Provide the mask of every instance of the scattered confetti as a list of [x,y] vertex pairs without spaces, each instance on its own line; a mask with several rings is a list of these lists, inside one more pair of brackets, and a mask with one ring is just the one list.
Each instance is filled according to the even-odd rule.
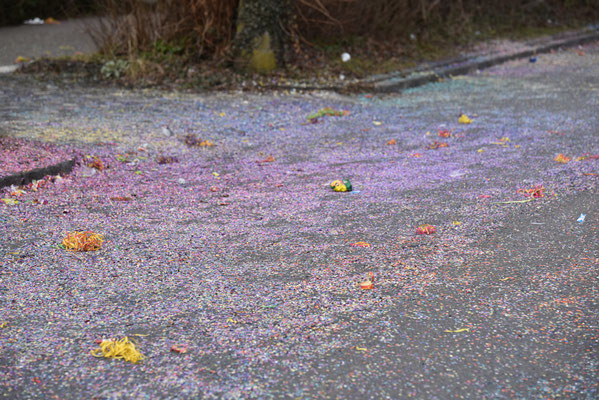
[[[62,86],[21,75],[6,76],[1,90],[8,100],[0,127],[9,136],[0,138],[0,176],[76,158],[80,160],[61,182],[19,187],[24,193],[16,198],[5,185],[0,197],[18,200],[16,207],[0,203],[0,297],[2,301],[0,322],[9,321],[8,328],[0,329],[3,353],[19,361],[5,366],[6,383],[0,383],[1,394],[45,398],[67,392],[158,399],[161,393],[179,393],[188,398],[269,398],[288,390],[289,397],[319,397],[323,388],[333,387],[340,397],[375,397],[386,392],[416,398],[474,397],[537,398],[592,397],[597,374],[592,344],[597,333],[593,293],[598,269],[595,240],[597,227],[592,208],[597,185],[598,162],[591,157],[563,166],[552,161],[558,151],[571,152],[572,159],[597,153],[593,83],[587,79],[596,69],[597,44],[584,58],[567,51],[546,55],[535,68],[517,61],[488,68],[484,73],[368,100],[361,95],[342,97],[308,93],[186,92],[80,86],[74,81]],[[135,365],[89,357],[94,339],[125,331],[151,333],[152,341],[126,334],[148,359]],[[67,231],[90,230],[107,235],[100,251],[79,253],[55,250]],[[325,123],[309,126],[304,117],[324,104],[336,109],[350,108],[352,117],[322,117]],[[481,110],[472,125],[459,125],[444,116],[455,110]],[[186,145],[181,136],[189,132],[218,143],[216,147],[198,148]],[[358,186],[351,193],[338,194],[328,187],[331,180],[346,177]],[[89,177],[87,153],[98,157],[111,167]],[[438,222],[437,234],[419,237],[414,229],[425,222]],[[424,151],[434,139],[450,143],[447,150]],[[497,378],[488,386],[485,372],[492,357]],[[527,191],[539,184],[545,187],[543,199]],[[523,200],[530,204],[494,205],[498,200]],[[255,162],[272,154],[277,159],[261,168]],[[358,240],[369,240],[371,248],[349,247]],[[508,148],[488,144],[509,136]],[[590,216],[581,226],[574,217],[582,211]],[[547,127],[558,127],[566,135],[546,134]],[[160,156],[178,158],[178,163],[159,163]],[[176,134],[163,135],[160,130],[168,124]],[[472,334],[443,332],[467,327]],[[451,131],[448,138],[438,136],[437,129]],[[300,371],[316,371],[294,381]],[[552,379],[538,375],[550,368]],[[190,346],[185,354],[170,349]],[[360,289],[369,280],[374,289]],[[413,375],[415,362],[422,373]]]

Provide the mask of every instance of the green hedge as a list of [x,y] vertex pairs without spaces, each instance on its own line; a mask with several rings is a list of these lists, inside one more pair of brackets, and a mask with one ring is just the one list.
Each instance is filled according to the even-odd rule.
[[27,19],[38,17],[44,19],[50,17],[58,19],[68,16],[74,16],[93,11],[96,0],[0,0],[0,26],[13,25],[21,24]]

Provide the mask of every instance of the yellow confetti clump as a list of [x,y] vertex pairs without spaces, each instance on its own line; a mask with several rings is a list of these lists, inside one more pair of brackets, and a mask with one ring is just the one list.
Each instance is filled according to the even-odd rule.
[[102,340],[98,349],[91,350],[91,354],[95,357],[101,358],[102,357],[106,358],[123,359],[128,362],[135,363],[144,359],[146,357],[138,351],[135,346],[135,343],[129,340],[127,336],[119,340]]
[[330,185],[331,188],[336,192],[346,192],[347,190],[347,188],[345,184],[340,180],[334,180]]
[[14,63],[17,64],[27,62],[31,61],[30,60],[29,58],[23,56],[19,56],[15,59]]
[[67,236],[63,239],[62,244],[66,250],[83,251],[93,251],[101,249],[104,239],[103,235],[97,234],[91,231],[81,232],[77,232],[67,233]]
[[562,153],[559,153],[554,159],[556,162],[565,164],[571,160],[571,158],[566,156]]
[[461,124],[469,124],[473,122],[473,119],[469,118],[466,114],[462,114],[459,118],[458,122]]

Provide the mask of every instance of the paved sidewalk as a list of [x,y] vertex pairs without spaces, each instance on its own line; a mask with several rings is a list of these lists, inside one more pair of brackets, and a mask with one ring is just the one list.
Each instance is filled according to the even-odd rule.
[[81,18],[83,19],[67,20],[55,25],[24,25],[0,28],[0,66],[8,66],[13,65],[16,58],[20,56],[32,59],[44,56],[54,57],[72,55],[77,52],[90,53],[96,51],[97,47],[90,36],[87,30],[96,20],[95,18]]

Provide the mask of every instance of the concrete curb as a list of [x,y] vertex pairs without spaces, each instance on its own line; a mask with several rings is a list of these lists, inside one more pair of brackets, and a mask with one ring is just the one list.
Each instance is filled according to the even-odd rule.
[[528,58],[534,55],[546,53],[559,48],[570,47],[597,40],[599,40],[599,31],[595,31],[590,33],[579,35],[575,37],[567,39],[554,41],[536,47],[532,49],[499,56],[492,56],[477,60],[470,61],[460,65],[448,66],[438,68],[403,77],[383,77],[375,81],[371,80],[365,80],[356,84],[356,87],[376,93],[388,93],[421,86],[430,83],[437,82],[445,78],[458,75],[463,75],[478,70],[484,69],[513,60],[524,58]]
[[77,158],[74,158],[69,160],[56,164],[45,167],[17,173],[0,178],[0,188],[12,185],[18,186],[27,184],[34,180],[42,179],[45,176],[50,175],[65,174],[70,172],[75,164]]

